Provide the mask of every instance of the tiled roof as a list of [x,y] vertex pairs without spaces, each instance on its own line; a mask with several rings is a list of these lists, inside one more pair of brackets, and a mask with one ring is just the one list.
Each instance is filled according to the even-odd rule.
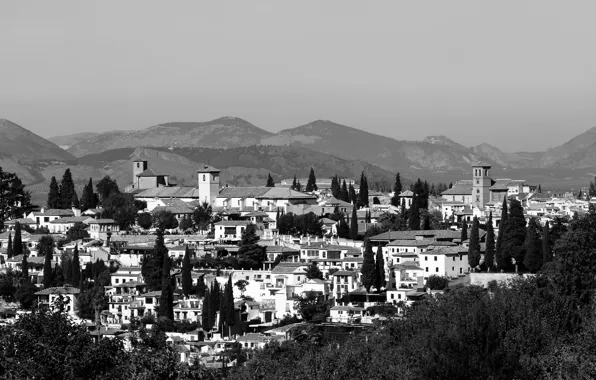
[[435,243],[435,239],[424,239],[420,240],[412,239],[398,239],[400,240],[395,240],[390,242],[387,246],[427,246]]
[[95,219],[88,221],[88,224],[116,224],[116,222],[112,219]]
[[137,281],[132,280],[134,281],[130,281],[120,284],[114,285],[114,287],[131,287],[142,286],[147,285],[143,282]]
[[252,223],[250,221],[240,220],[224,220],[226,221],[221,221],[214,224],[216,226],[246,226]]
[[141,173],[136,175],[138,177],[152,177],[161,176],[164,174],[157,174],[153,169],[149,168],[148,168]]
[[422,254],[426,255],[452,255],[467,254],[469,250],[465,247],[459,246],[455,246],[457,247],[442,247],[438,249],[432,250],[427,251]]
[[15,219],[9,220],[5,222],[5,225],[12,225],[17,223],[24,224],[35,224],[37,223],[33,220],[29,218],[18,218],[20,219]]
[[501,191],[508,190],[508,186],[511,181],[510,179],[496,179],[494,184],[489,188],[489,190],[496,191]]
[[239,342],[265,342],[271,339],[270,337],[263,335],[259,333],[246,333],[246,334],[237,338],[238,343]]
[[409,261],[393,265],[394,270],[395,269],[414,270],[423,270],[416,262],[412,261]]
[[81,222],[81,223],[89,219],[92,219],[88,216],[80,216],[78,217],[64,217],[56,219],[50,222],[50,224],[72,224]]
[[268,214],[262,211],[253,211],[241,216],[244,217],[268,217]]
[[329,206],[346,207],[350,207],[354,206],[351,203],[340,200],[334,197],[330,197],[325,200],[321,205],[322,206]]
[[457,182],[456,182],[451,189],[448,189],[441,193],[441,195],[471,195],[472,193],[473,188],[473,184],[472,180],[462,180]]
[[283,246],[279,246],[276,245],[272,246],[266,246],[266,252],[269,253],[299,253],[299,250]]
[[182,187],[177,186],[173,187],[160,187],[148,189],[144,190],[137,194],[135,194],[135,198],[199,198],[199,192],[198,188],[194,187]]
[[305,244],[300,246],[300,249],[321,249],[326,250],[343,251],[347,251],[349,247],[345,246],[335,245],[329,244],[323,241],[319,241],[321,242],[312,242],[309,244]]
[[35,295],[41,295],[60,294],[79,294],[80,292],[81,291],[77,288],[73,287],[50,287],[52,288],[47,288],[42,290],[35,293]]
[[[306,273],[304,269],[303,268],[307,265],[303,263],[284,263],[282,262],[273,268],[271,271],[272,274],[283,274],[302,273]],[[292,264],[300,264],[298,265],[290,265]]]
[[491,167],[492,165],[484,161],[478,161],[471,166],[476,167]]
[[175,206],[157,206],[150,212],[153,214],[162,211],[168,211],[174,214],[191,214],[193,213],[193,209],[189,207]]
[[334,306],[330,309],[332,310],[351,311],[364,311],[365,309],[360,307],[352,306]]
[[199,164],[197,168],[197,173],[203,173],[220,172],[220,170],[212,166],[205,164]]
[[374,236],[369,239],[372,241],[384,241],[403,240],[412,240],[416,238],[416,236],[431,236],[435,239],[453,239],[461,237],[461,232],[457,231],[447,230],[421,230],[419,231],[390,231]]
[[39,211],[32,213],[36,216],[74,216],[74,212],[72,210],[68,209],[45,209],[43,213]]
[[399,197],[413,197],[414,195],[413,191],[407,190],[399,194]]
[[270,189],[264,194],[260,196],[257,196],[257,198],[264,199],[317,199],[316,196],[289,189],[289,188],[274,187],[266,189]]
[[267,193],[271,188],[265,187],[226,187],[221,189],[219,193],[218,198],[255,198],[263,195]]

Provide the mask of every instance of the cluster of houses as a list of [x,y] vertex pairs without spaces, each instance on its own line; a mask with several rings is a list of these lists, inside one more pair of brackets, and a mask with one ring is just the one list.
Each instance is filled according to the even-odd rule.
[[[468,275],[468,241],[461,241],[461,233],[456,228],[414,231],[389,231],[369,238],[375,252],[380,248],[383,256],[386,284],[375,294],[367,292],[362,283],[363,242],[337,238],[337,222],[327,218],[320,219],[326,234],[321,238],[305,236],[283,236],[278,233],[276,218],[279,212],[330,214],[338,210],[350,216],[355,205],[331,197],[325,187],[314,195],[293,190],[286,186],[270,187],[219,187],[219,169],[202,164],[197,171],[197,187],[171,186],[168,175],[154,172],[145,160],[133,162],[133,184],[127,189],[135,198],[146,202],[148,212],[168,210],[181,220],[192,214],[195,208],[207,202],[223,219],[199,234],[173,231],[165,237],[169,256],[180,261],[188,248],[194,258],[206,257],[223,248],[233,255],[247,226],[256,225],[261,245],[266,246],[267,260],[259,270],[192,270],[194,286],[201,281],[208,287],[216,281],[223,285],[231,275],[234,286],[235,311],[238,323],[232,338],[223,338],[219,332],[198,329],[185,333],[168,333],[168,342],[176,347],[182,361],[198,358],[208,365],[217,365],[221,353],[235,341],[247,349],[261,347],[272,340],[287,339],[292,328],[277,326],[285,317],[299,315],[297,299],[310,293],[333,305],[325,323],[371,324],[382,317],[371,312],[370,306],[388,303],[400,308],[428,296],[424,283],[432,275],[443,276],[455,281]],[[55,210],[42,208],[19,219],[6,222],[6,230],[0,234],[1,268],[20,269],[22,257],[5,258],[9,237],[17,222],[35,229],[47,229],[52,234],[64,234],[77,223],[84,223],[91,238],[70,243],[56,250],[52,262],[55,266],[77,246],[82,267],[99,259],[118,267],[111,275],[111,283],[105,289],[109,307],[100,314],[100,328],[94,333],[106,336],[127,335],[121,327],[138,319],[157,314],[161,292],[148,291],[141,269],[144,258],[153,251],[153,235],[131,235],[121,231],[114,220],[102,218],[102,210]],[[492,212],[494,227],[498,229],[503,199],[519,199],[528,216],[544,222],[552,218],[587,211],[590,202],[569,197],[543,199],[535,188],[519,180],[501,179],[493,180],[490,176],[490,165],[481,162],[472,166],[472,179],[459,181],[439,196],[429,198],[429,207],[455,226],[478,217],[484,222]],[[187,297],[174,292],[174,320],[201,323],[203,301],[195,296]],[[399,207],[389,205],[390,194],[370,193],[382,201],[356,213],[363,233],[385,213],[400,213]],[[76,318],[78,287],[68,286],[39,290],[38,303],[51,305],[58,296],[66,300],[65,312]],[[30,274],[35,284],[42,282],[44,261],[36,254],[40,235],[22,232],[23,241],[29,251]],[[308,269],[315,262],[323,278],[308,278]],[[414,194],[408,190],[401,194],[407,208],[411,206]],[[181,284],[180,269],[174,268],[171,273],[177,285]],[[481,252],[485,246],[485,232],[480,230]],[[95,323],[89,323],[90,329],[96,329]]]

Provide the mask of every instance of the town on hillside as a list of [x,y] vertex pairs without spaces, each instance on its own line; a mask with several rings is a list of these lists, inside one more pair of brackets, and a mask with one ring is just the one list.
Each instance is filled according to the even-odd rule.
[[[53,177],[46,206],[29,205],[22,185],[16,189],[0,226],[1,293],[0,324],[10,324],[34,308],[54,308],[60,299],[60,310],[98,337],[123,337],[126,341],[131,326],[152,326],[164,318],[179,326],[166,332],[168,343],[174,346],[181,362],[201,361],[206,367],[222,366],[222,353],[234,345],[249,350],[302,335],[308,323],[316,323],[318,333],[324,334],[339,328],[357,334],[378,323],[401,316],[408,307],[460,284],[488,285],[492,280],[504,281],[518,274],[533,274],[552,258],[553,241],[540,242],[559,235],[570,220],[590,211],[594,194],[543,195],[539,186],[520,179],[491,178],[491,165],[481,162],[471,165],[469,178],[454,179],[452,184],[431,184],[418,180],[405,187],[398,173],[392,193],[384,193],[368,188],[365,172],[358,181],[340,178],[317,179],[312,167],[308,178],[287,179],[275,184],[271,176],[264,187],[221,187],[219,169],[201,164],[196,171],[196,186],[178,186],[170,181],[168,173],[155,172],[148,161],[136,160],[131,169],[131,182],[122,187],[107,176],[94,186],[91,179],[79,197],[68,169],[60,183]],[[521,238],[515,234],[513,220],[521,220]],[[4,177],[18,182],[16,174],[4,173]]]

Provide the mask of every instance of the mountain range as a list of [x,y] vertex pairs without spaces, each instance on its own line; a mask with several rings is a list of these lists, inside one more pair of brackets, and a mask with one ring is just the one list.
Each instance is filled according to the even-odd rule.
[[191,184],[194,180],[194,168],[198,162],[209,163],[222,169],[222,180],[231,185],[261,185],[270,172],[276,179],[306,176],[311,165],[320,177],[328,177],[334,174],[357,179],[363,169],[379,185],[391,182],[393,174],[399,171],[405,179],[423,178],[431,182],[450,182],[469,176],[470,164],[481,159],[493,164],[493,176],[503,178],[522,178],[554,187],[582,185],[591,179],[596,168],[596,128],[591,129],[561,145],[543,152],[529,152],[507,153],[492,145],[482,144],[472,147],[466,147],[442,135],[428,137],[421,141],[397,140],[324,120],[319,120],[300,126],[271,133],[237,117],[225,117],[206,122],[176,122],[161,124],[135,131],[87,132],[45,139],[7,120],[0,120],[0,164],[5,170],[17,172],[26,184],[33,184],[48,181],[51,176],[61,176],[66,167],[70,167],[75,179],[98,178],[106,174],[114,176],[123,186],[131,182],[130,159],[142,156],[148,157],[152,167],[172,175],[180,184]]

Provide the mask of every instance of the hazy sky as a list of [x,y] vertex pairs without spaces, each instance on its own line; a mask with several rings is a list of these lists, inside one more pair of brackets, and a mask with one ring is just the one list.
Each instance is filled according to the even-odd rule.
[[325,119],[399,139],[421,139],[428,135],[444,134],[467,146],[487,141],[507,151],[544,149],[559,144],[596,125],[596,1],[442,1],[245,1],[52,1],[4,1],[0,7],[0,118],[7,118],[43,136],[118,129],[138,129],[169,121],[204,121],[227,115],[241,117],[266,130],[276,131],[301,125],[317,119]]

